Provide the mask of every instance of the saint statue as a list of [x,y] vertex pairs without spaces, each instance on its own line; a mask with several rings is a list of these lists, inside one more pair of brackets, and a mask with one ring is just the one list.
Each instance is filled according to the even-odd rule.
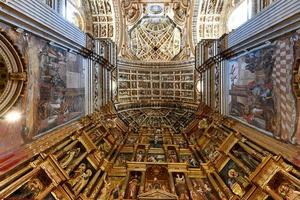
[[81,163],[78,168],[78,169],[75,170],[74,174],[70,180],[69,179],[69,183],[71,186],[72,187],[80,180],[80,176],[83,174],[86,169],[86,165],[85,163]]
[[143,152],[141,151],[139,151],[136,157],[136,161],[138,162],[142,162],[143,160]]
[[74,148],[76,149],[72,149],[67,152],[64,158],[61,159],[61,161],[59,161],[60,166],[64,169],[68,167],[68,166],[74,159],[74,158],[78,157],[80,152],[80,148]]
[[177,174],[175,180],[176,184],[185,183],[185,180],[184,175],[180,176],[180,174]]
[[106,181],[104,178],[104,186],[102,190],[101,189],[101,194],[99,198],[99,199],[103,200],[108,198],[106,197],[108,197],[111,185],[111,183]]
[[92,174],[92,171],[89,169],[87,169],[86,172],[81,175],[77,180],[77,181],[72,188],[75,194],[75,195],[79,194],[81,190],[85,187],[89,180]]

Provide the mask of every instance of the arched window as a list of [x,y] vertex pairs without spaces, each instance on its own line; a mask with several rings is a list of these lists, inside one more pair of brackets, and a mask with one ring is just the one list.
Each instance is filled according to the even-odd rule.
[[252,1],[250,0],[245,0],[238,5],[234,9],[229,16],[227,26],[229,31],[233,31],[232,30],[237,28],[243,24],[247,21],[252,17]]
[[79,10],[79,9],[81,6],[81,1],[79,0],[71,1],[73,0],[69,0],[67,1],[66,14],[66,19],[82,30],[84,30],[84,20]]

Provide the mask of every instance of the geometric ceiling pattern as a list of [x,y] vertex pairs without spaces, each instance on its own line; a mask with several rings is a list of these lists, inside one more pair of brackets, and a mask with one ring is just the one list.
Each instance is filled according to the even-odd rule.
[[179,133],[194,119],[194,115],[195,111],[189,110],[184,110],[179,108],[175,109],[167,108],[144,108],[142,109],[137,109],[121,111],[119,113],[119,117],[129,126],[137,131],[141,128],[144,127],[158,128],[163,127],[172,127],[175,133]]
[[169,61],[179,53],[181,49],[181,31],[171,19],[167,17],[154,17],[150,18],[144,18],[140,20],[139,24],[132,29],[130,33],[130,45],[131,49],[135,55],[139,60],[154,61],[162,60]]
[[156,0],[143,1],[137,0],[132,1],[124,0],[121,6],[122,13],[124,17],[123,20],[123,27],[122,31],[123,37],[120,53],[122,58],[126,58],[130,60],[152,61],[169,61],[179,57],[179,61],[183,56],[180,55],[183,54],[188,55],[186,57],[190,58],[191,51],[185,51],[188,46],[188,38],[182,38],[182,36],[186,34],[187,30],[186,28],[187,24],[188,15],[190,7],[190,2],[185,0],[156,1]]
[[114,35],[115,29],[114,10],[112,5],[112,0],[89,0],[91,11],[93,22],[93,33],[94,37],[99,38],[109,38],[114,39],[115,33]]
[[201,39],[214,39],[220,37],[223,32],[221,24],[222,23],[221,19],[222,10],[224,6],[224,0],[209,0],[207,1],[202,1],[202,3],[200,6],[200,10],[198,18],[198,40]]

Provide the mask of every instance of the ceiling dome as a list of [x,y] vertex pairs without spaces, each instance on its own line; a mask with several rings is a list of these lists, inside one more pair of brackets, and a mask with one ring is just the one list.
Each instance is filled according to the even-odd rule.
[[[182,36],[181,31],[170,18],[166,17],[153,17],[149,18],[145,17],[135,26],[134,26],[130,32],[131,46],[132,51],[138,59],[143,60],[151,61],[166,60],[170,60],[176,56],[180,52],[181,48]],[[155,10],[159,10],[159,7],[154,7]]]

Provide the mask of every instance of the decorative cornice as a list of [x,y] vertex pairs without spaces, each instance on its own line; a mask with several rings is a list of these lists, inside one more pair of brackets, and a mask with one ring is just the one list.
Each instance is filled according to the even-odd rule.
[[72,24],[66,21],[64,18],[47,6],[40,1],[36,0],[11,0],[9,1],[0,1],[0,13],[1,17],[0,21],[4,21],[14,26],[18,27],[48,40],[70,48],[72,49],[79,50],[86,45],[86,35],[80,30]]

